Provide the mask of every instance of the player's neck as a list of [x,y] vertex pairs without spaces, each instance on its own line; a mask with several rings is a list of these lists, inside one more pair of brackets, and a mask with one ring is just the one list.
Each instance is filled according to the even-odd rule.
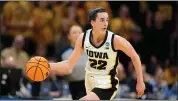
[[100,33],[96,31],[93,30],[92,33],[92,39],[95,41],[99,41],[104,40],[105,36],[105,33]]

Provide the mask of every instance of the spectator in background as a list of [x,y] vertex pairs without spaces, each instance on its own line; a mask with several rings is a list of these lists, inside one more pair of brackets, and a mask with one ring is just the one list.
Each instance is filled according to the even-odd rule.
[[127,75],[125,74],[125,70],[123,65],[121,64],[123,63],[119,63],[118,66],[118,72],[117,76],[120,82],[118,83],[123,84],[127,83],[125,81]]
[[58,38],[55,43],[55,48],[57,61],[61,61],[61,55],[66,48],[70,45],[70,43],[67,37],[66,33],[69,33],[67,31],[69,26],[66,22],[66,28],[63,24],[61,32],[61,36],[59,37]]
[[24,42],[24,37],[21,35],[17,35],[14,39],[11,47],[6,48],[2,50],[1,55],[2,58],[1,59],[3,64],[2,65],[10,67],[13,67],[21,69],[24,74],[25,70],[25,66],[29,59],[29,57],[26,51],[23,50]]
[[146,13],[145,24],[143,24],[144,28],[146,29],[147,28],[151,28],[152,26],[152,19],[153,15],[151,11],[147,11]]
[[[12,61],[13,59],[14,61],[16,69],[17,68],[23,69],[22,70],[24,74],[25,72],[25,68],[27,61],[28,63],[29,57],[29,56],[27,52],[23,50],[24,42],[24,37],[21,35],[17,35],[14,39],[11,47],[8,47],[2,50],[1,55],[2,58],[1,59],[2,62],[6,61],[3,59],[8,59],[10,56]],[[25,83],[27,82],[22,82]]]
[[31,2],[25,1],[20,1],[16,2],[10,1],[12,2],[6,2],[4,6],[3,7],[3,13],[5,25],[8,27],[8,33],[9,31],[10,35],[15,36],[20,34],[24,36],[24,37],[31,38],[32,38],[33,34],[32,28],[33,24],[32,26],[31,16],[31,12],[33,5]]
[[0,45],[0,51],[3,51],[1,50],[7,47],[10,47],[12,42],[12,38],[9,34],[6,26],[5,25],[4,18],[2,14],[2,12],[0,12],[0,38],[1,36]]
[[67,7],[68,3],[67,1],[63,2],[58,2],[52,1],[51,3],[52,9],[54,13],[53,21],[52,22],[52,26],[55,34],[57,34],[57,36],[61,34],[62,24],[62,22],[64,18],[64,12]]
[[157,68],[158,62],[157,58],[153,55],[150,59],[150,60],[146,67],[147,67],[146,70],[147,73],[153,76],[154,76]]
[[[88,54],[84,53],[83,54],[80,58],[73,71],[71,75],[66,76],[67,80],[69,80],[69,88],[72,95],[72,99],[74,100],[78,100],[82,97],[86,95],[85,86],[85,81],[84,83],[85,77],[85,68],[87,59],[87,55]],[[74,47],[78,37],[79,37],[81,33],[82,35],[82,29],[81,27],[77,25],[73,25],[70,29],[68,35],[69,41],[70,39],[70,44],[69,48],[65,50],[62,54],[62,60],[64,60],[68,59],[68,58],[72,53],[74,49]]]
[[45,44],[47,45],[53,43],[54,38],[53,35],[52,25],[53,15],[54,17],[52,10],[48,9],[48,2],[46,1],[38,1],[38,7],[34,8],[34,9],[32,13],[32,17],[34,32],[35,33],[33,37],[38,44]]
[[152,24],[153,18],[153,13],[152,12],[148,10],[149,11],[145,12],[144,20],[143,20],[141,25],[142,29],[142,33],[144,34],[142,34],[144,38],[143,42],[144,40],[144,47],[145,45],[144,49],[146,50],[151,50],[149,52],[147,51],[144,53],[145,57],[145,60],[148,61],[149,61],[149,60],[151,56],[152,55],[153,55],[152,49],[153,50],[151,46],[152,45],[150,41],[152,40],[152,30],[153,22]]
[[[61,55],[66,48],[70,45],[70,43],[67,37],[67,33],[69,33],[68,30],[69,32],[70,24],[69,23],[64,21],[65,22],[62,22],[61,30],[60,34],[61,32],[60,38],[59,36],[55,43],[56,55],[57,61],[61,61]],[[66,17],[65,19],[67,19]]]
[[28,60],[29,60],[29,56],[28,55],[23,49],[24,41],[24,37],[21,35],[17,35],[14,39],[12,46],[4,49],[2,50],[1,55],[3,58],[7,58],[9,57],[13,58],[15,62],[15,66],[18,68],[21,68],[23,71],[25,68],[25,66]]
[[12,57],[7,57],[3,60],[5,61],[1,61],[1,66],[4,67],[16,68],[16,64],[14,58]]
[[112,19],[112,11],[109,3],[107,2],[109,1],[85,1],[84,6],[84,7],[86,11],[87,12],[91,12],[89,11],[95,8],[100,7],[101,7],[105,8],[108,13],[110,19]]
[[129,13],[129,9],[126,5],[122,5],[119,10],[119,17],[118,17],[111,19],[111,29],[114,33],[119,35],[127,39],[128,40],[130,39],[131,35],[130,30],[135,27],[134,21],[133,23],[131,16],[130,18]]
[[163,71],[161,67],[158,67],[156,70],[156,72],[154,76],[155,79],[154,79],[150,82],[153,88],[153,94],[152,98],[155,99],[159,100],[160,99],[168,99],[169,95],[170,97],[170,92],[168,88],[168,86],[166,82],[163,78]]
[[69,17],[71,17],[70,20],[72,17],[72,24],[77,24],[81,26],[83,28],[87,22],[87,17],[88,13],[85,8],[83,4],[82,6],[82,3],[78,1],[74,1],[69,4],[71,4],[69,8],[69,11],[71,16]]
[[[56,36],[58,37],[55,37],[56,41],[55,42],[56,55],[57,61],[61,61],[61,55],[66,48],[70,45],[70,43],[67,37],[67,34],[71,25],[72,25],[72,22],[74,19],[73,20],[74,16],[73,14],[75,14],[70,12],[74,11],[76,10],[71,9],[73,10],[69,9],[70,5],[70,3],[66,1],[65,2],[61,2],[63,3],[59,5],[60,4],[53,4],[53,9],[55,12],[55,16],[55,17],[59,16],[62,18],[60,19],[56,18],[55,20],[54,18],[54,24],[56,19],[56,21],[61,20],[60,23],[60,25],[58,21],[59,26],[58,24],[58,26],[59,28],[56,33],[57,34]],[[62,15],[60,14],[61,15],[56,14],[57,13],[61,13],[60,10],[56,9],[58,8],[62,8],[61,9],[63,13]]]
[[[112,31],[116,34],[121,36],[128,40],[132,39],[131,38],[131,34],[132,34],[131,30],[136,27],[135,26],[135,25],[133,21],[132,20],[132,19],[129,14],[129,8],[125,5],[121,5],[121,6],[118,11],[119,16],[112,19],[111,20],[110,26]],[[121,51],[119,54],[120,60],[123,64],[124,65],[126,74],[129,75],[128,72],[128,64],[130,59]]]
[[[12,1],[8,1],[10,2],[5,2],[5,4],[3,6],[3,12],[2,10],[3,18],[3,28],[2,26],[3,32],[1,32],[5,35],[2,35],[3,43],[3,45],[9,46],[9,42],[11,45],[12,41],[11,42],[13,36],[14,38],[17,35],[23,35],[25,39],[25,43],[28,42],[32,42],[33,36],[34,35],[33,30],[33,23],[31,17],[32,13],[31,13],[33,9],[33,2],[25,1],[18,1],[14,2]],[[23,48],[27,51],[26,52],[30,54],[31,50],[27,48],[28,49],[25,49],[26,47]],[[24,45],[24,46],[28,46],[28,45]],[[33,47],[33,45],[30,45],[31,46]]]
[[1,65],[0,68],[2,68],[0,71],[0,83],[1,81],[0,88],[0,96],[6,96],[10,95],[15,96],[17,95],[16,91],[17,93],[20,89],[20,78],[13,78],[13,81],[12,78],[12,73],[15,73],[14,68],[18,68],[16,66],[15,60],[11,57],[7,57],[3,59],[5,61],[1,61]]
[[178,101],[178,79],[177,82],[172,86],[171,91],[172,94],[170,100],[172,98],[173,99],[177,99]]
[[163,74],[165,80],[166,80],[167,83],[170,89],[171,89],[172,86],[176,83],[178,79],[176,78],[178,78],[177,71],[178,67],[177,69],[176,64],[172,64],[174,63],[170,64],[167,68],[165,68],[163,72],[164,76]]
[[[145,50],[144,42],[143,39],[144,41],[141,28],[138,26],[136,26],[130,30],[131,34],[130,36],[131,36],[129,41],[132,45],[136,51],[141,57],[147,57],[145,55],[146,52],[147,54],[147,50]],[[147,60],[144,58],[142,60],[142,62],[145,62]]]
[[169,43],[170,34],[172,33],[170,28],[168,26],[164,26],[166,25],[165,22],[165,18],[164,20],[163,15],[160,11],[156,11],[154,14],[153,24],[151,32],[148,34],[150,34],[149,37],[149,48],[153,55],[154,53],[155,55],[158,59],[158,60],[163,61],[165,61],[169,55],[169,49],[170,47],[169,48],[170,43],[169,45],[170,41]]

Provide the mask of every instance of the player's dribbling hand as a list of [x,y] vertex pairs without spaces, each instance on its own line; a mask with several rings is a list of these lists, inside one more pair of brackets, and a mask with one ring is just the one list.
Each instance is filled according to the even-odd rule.
[[137,95],[138,98],[142,96],[144,93],[145,87],[145,83],[143,82],[137,82],[136,89],[138,94]]

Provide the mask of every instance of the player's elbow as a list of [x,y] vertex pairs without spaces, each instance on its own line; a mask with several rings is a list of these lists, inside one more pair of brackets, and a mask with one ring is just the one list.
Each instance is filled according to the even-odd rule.
[[70,74],[72,73],[76,63],[71,59],[69,59],[66,61],[68,66],[67,65],[68,68],[67,73]]
[[69,67],[67,73],[68,75],[72,73],[73,71],[72,67]]
[[70,74],[74,71],[72,69],[69,69],[68,74]]
[[71,74],[73,70],[73,66],[69,63],[68,62],[67,71],[67,75]]

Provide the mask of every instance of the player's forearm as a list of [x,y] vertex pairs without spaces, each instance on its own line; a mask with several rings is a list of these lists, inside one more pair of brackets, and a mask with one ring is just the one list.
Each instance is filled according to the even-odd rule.
[[132,59],[133,64],[135,68],[137,78],[137,82],[143,82],[143,72],[142,74],[143,70],[142,72],[141,62],[140,59],[138,55],[134,55],[131,59]]
[[58,75],[67,75],[71,73],[72,71],[72,69],[67,60],[65,61],[54,63],[49,63],[50,66],[52,71],[53,71]]

